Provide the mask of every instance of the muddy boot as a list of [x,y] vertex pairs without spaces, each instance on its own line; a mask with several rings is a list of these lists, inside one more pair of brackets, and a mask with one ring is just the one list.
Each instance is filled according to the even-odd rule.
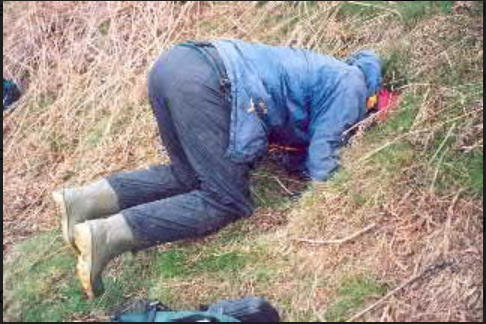
[[120,214],[106,219],[89,221],[76,226],[74,231],[76,247],[80,253],[77,266],[77,274],[81,282],[82,286],[88,297],[91,300],[101,295],[104,289],[102,282],[102,272],[111,260],[123,253],[133,251],[138,245],[130,227],[122,215]]
[[52,194],[53,199],[60,212],[62,219],[62,226],[64,239],[74,248],[74,227],[79,224],[89,220],[101,218],[116,214],[120,212],[118,197],[108,181],[102,180],[81,188],[60,190]]

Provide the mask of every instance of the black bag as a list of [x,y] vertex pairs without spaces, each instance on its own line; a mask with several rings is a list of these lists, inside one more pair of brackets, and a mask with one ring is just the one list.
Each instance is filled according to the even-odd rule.
[[3,109],[4,111],[10,108],[13,103],[14,103],[20,98],[21,94],[19,89],[15,83],[11,81],[3,79]]
[[233,300],[221,301],[215,304],[209,306],[203,307],[198,311],[173,311],[159,302],[154,303],[145,301],[139,301],[125,305],[112,317],[112,322],[264,322],[280,322],[280,317],[278,313],[266,300],[259,298],[245,298],[240,300]]

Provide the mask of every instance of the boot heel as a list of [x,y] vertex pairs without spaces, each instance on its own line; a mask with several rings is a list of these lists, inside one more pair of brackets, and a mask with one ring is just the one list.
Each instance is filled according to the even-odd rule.
[[77,275],[80,280],[83,289],[89,299],[92,300],[99,296],[103,293],[103,285],[100,277],[94,278],[92,274],[93,268],[93,239],[89,224],[80,224],[75,229],[75,246],[80,252],[77,265]]
[[60,190],[52,194],[52,199],[56,206],[58,211],[61,216],[62,229],[63,235],[64,240],[68,243],[71,249],[75,255],[79,255],[80,253],[76,246],[74,242],[74,233],[70,233],[69,215],[66,200],[66,194],[65,190]]

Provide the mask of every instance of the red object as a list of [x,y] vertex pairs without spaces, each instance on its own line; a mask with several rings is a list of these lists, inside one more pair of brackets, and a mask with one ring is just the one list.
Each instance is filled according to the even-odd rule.
[[388,117],[388,113],[395,108],[396,108],[399,103],[400,96],[398,93],[389,91],[385,89],[384,89],[379,92],[378,97],[378,110],[380,114],[379,118],[381,121],[385,121]]

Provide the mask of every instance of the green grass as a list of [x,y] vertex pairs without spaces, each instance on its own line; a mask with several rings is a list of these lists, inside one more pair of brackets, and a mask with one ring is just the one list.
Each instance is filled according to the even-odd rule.
[[391,12],[394,18],[400,17],[403,23],[410,25],[414,23],[418,20],[431,14],[439,12],[450,13],[453,7],[454,1],[402,1],[390,4],[386,1],[361,1],[355,3],[343,2],[339,12],[343,19],[357,16],[370,19],[385,12]]
[[207,247],[199,248],[195,246],[179,247],[163,252],[157,254],[156,261],[157,272],[160,277],[168,279],[193,277],[202,274],[209,274],[207,273],[230,275],[239,271],[254,260],[252,256],[239,251],[222,252],[216,242]]
[[434,166],[435,168],[439,168],[439,173],[436,186],[440,192],[448,192],[452,188],[456,188],[456,190],[466,190],[466,193],[483,199],[484,191],[484,187],[483,180],[484,176],[483,172],[484,168],[484,154],[481,152],[471,152],[466,154],[455,152],[452,153],[448,152],[443,160],[437,162]]
[[[306,321],[316,320],[315,304],[300,308],[293,307],[300,302],[299,291],[293,291],[294,286],[305,286],[306,294],[315,282],[307,283],[302,274],[282,274],[281,269],[293,269],[294,256],[275,255],[275,250],[265,244],[268,238],[246,220],[242,220],[204,241],[175,244],[165,249],[139,253],[135,258],[125,257],[105,279],[106,293],[101,299],[93,302],[86,301],[74,273],[75,261],[57,233],[49,233],[38,236],[16,246],[12,255],[18,255],[11,261],[4,263],[4,318],[22,321],[59,321],[71,319],[75,316],[91,316],[106,315],[129,298],[145,297],[179,307],[191,308],[229,296],[237,298],[250,293],[263,296],[268,295],[293,317]],[[404,169],[416,162],[426,164],[445,142],[437,157],[429,166],[431,173],[428,178],[420,179],[427,188],[434,179],[434,171],[439,170],[435,185],[439,191],[449,195],[457,189],[466,189],[469,195],[483,198],[483,152],[476,150],[466,154],[457,149],[457,140],[467,125],[460,119],[452,136],[445,141],[450,123],[438,132],[432,146],[424,153],[424,148],[403,140],[397,141],[370,157],[365,163],[374,166],[366,175],[360,170],[340,170],[329,184],[329,189],[343,194],[355,211],[364,207],[370,202],[381,203],[374,196],[380,184],[395,186],[394,179],[401,176]],[[385,55],[386,83],[395,89],[416,82],[432,82],[431,92],[444,86],[453,86],[454,91],[444,104],[446,108],[438,118],[440,122],[455,118],[482,98],[482,81],[476,80],[475,67],[481,66],[482,56],[475,60],[464,56],[460,61],[453,56],[453,65],[440,66],[434,75],[420,80],[412,79],[413,73],[410,69],[413,49],[408,42],[397,42]],[[325,298],[332,301],[323,317],[329,321],[344,321],[360,310],[369,302],[384,295],[389,288],[371,276],[348,277],[342,280],[338,292]],[[366,133],[359,151],[364,155],[410,131],[423,101],[423,93],[407,92],[400,107],[386,123],[377,126]],[[368,19],[389,9],[399,10],[404,24],[413,24],[424,17],[441,12],[450,12],[453,1],[410,1],[390,5],[385,2],[364,1],[363,4],[378,4],[382,8],[343,3],[339,12],[343,19],[358,16]],[[256,171],[252,188],[259,207],[279,212],[298,208],[275,178],[277,174],[270,167]],[[130,115],[124,112],[115,118],[109,134],[105,134],[108,116],[100,116],[95,127],[81,136],[86,147],[97,147],[102,141],[104,135],[113,136],[131,122]],[[284,18],[289,20],[281,29],[280,34],[267,34],[273,43],[282,43],[298,22],[278,12],[276,16],[268,15],[265,25],[272,26]],[[322,195],[309,189],[301,205],[315,206],[320,217],[327,212],[325,204],[320,202]],[[59,153],[72,148],[72,143],[53,133],[49,141],[53,152]],[[468,49],[477,45],[474,40],[466,37],[454,41],[455,45],[461,44]],[[215,22],[203,22],[200,27],[204,30],[212,30],[220,25]],[[39,101],[35,109],[42,110],[51,103],[47,99]],[[109,32],[109,25],[101,24],[98,31],[103,35]],[[280,180],[293,191],[292,183],[278,175]],[[281,285],[290,284],[290,293],[282,292]],[[355,185],[356,181],[366,181],[366,186]],[[77,174],[66,173],[66,180]],[[80,118],[89,112],[79,111]],[[395,19],[399,15],[391,14],[389,19]],[[448,37],[436,41],[449,42]],[[339,279],[343,274],[331,273]],[[283,277],[290,282],[281,282]]]
[[375,142],[378,140],[385,140],[396,135],[409,132],[416,118],[422,99],[414,95],[405,95],[400,106],[395,113],[392,113],[385,123],[382,123],[375,128],[369,131],[365,136],[367,140],[374,140]]
[[191,309],[200,304],[209,304],[224,298],[236,298],[240,297],[241,288],[251,282],[255,290],[263,296],[274,283],[275,275],[278,270],[275,263],[267,263],[271,257],[268,253],[268,247],[260,244],[255,246],[243,245],[230,245],[222,243],[216,238],[203,244],[199,242],[182,244],[173,246],[169,251],[158,252],[152,267],[156,268],[155,274],[151,277],[147,286],[148,298],[161,301],[178,309],[184,308]]
[[249,228],[247,223],[243,220],[232,224],[225,228],[220,231],[217,235],[217,240],[218,244],[225,245],[244,244],[244,242],[252,237],[257,234]]
[[413,22],[426,16],[436,12],[440,11],[444,13],[450,13],[453,7],[454,1],[404,1],[398,3],[399,9],[403,16],[403,20],[406,22]]
[[128,293],[132,293],[146,286],[148,277],[144,276],[144,263],[140,263],[123,267],[121,275],[118,279],[107,277],[104,281],[106,292],[103,297],[93,302],[86,300],[79,283],[75,276],[75,259],[70,250],[66,248],[64,242],[57,232],[51,232],[30,239],[23,243],[17,245],[13,254],[18,256],[15,260],[4,265],[4,289],[3,293],[4,303],[4,316],[12,320],[31,322],[59,322],[68,320],[74,315],[101,315],[106,314],[124,301]]
[[333,175],[334,176],[330,179],[330,183],[331,183],[333,188],[339,192],[339,191],[343,191],[348,185],[352,178],[352,170],[341,169]]
[[[454,47],[456,51],[449,54],[449,61],[436,69],[432,79],[429,75],[428,77],[432,80],[444,86],[455,87],[468,87],[472,84],[481,82],[477,72],[483,68],[483,56],[482,52],[483,48],[482,43],[478,38],[469,34],[462,35],[458,35],[451,39],[444,39],[443,42],[448,42],[447,47]],[[468,51],[462,50],[466,48],[470,50]]]
[[260,207],[270,208],[284,210],[289,208],[293,204],[292,198],[289,194],[278,181],[279,179],[285,186],[289,185],[271,170],[263,167],[254,172],[251,188],[255,203]]
[[[182,243],[164,251],[151,251],[140,253],[134,257],[126,256],[121,260],[121,264],[115,269],[110,269],[104,279],[106,293],[99,299],[92,302],[86,300],[75,276],[75,259],[70,250],[66,248],[62,239],[55,231],[35,237],[17,245],[13,252],[14,260],[4,264],[4,316],[12,320],[32,322],[52,321],[56,322],[69,320],[73,316],[98,316],[109,314],[127,300],[127,296],[146,291],[146,296],[171,304],[186,305],[186,299],[194,299],[190,284],[187,289],[179,287],[179,282],[190,282],[203,278],[210,278],[236,286],[247,280],[257,280],[262,290],[272,284],[272,279],[276,269],[271,265],[264,264],[268,260],[267,247],[261,245],[243,249],[233,247],[215,240],[203,245],[199,243]],[[220,290],[216,287],[206,292],[205,301],[210,302],[219,299]],[[242,276],[242,272],[249,273],[248,277]],[[115,275],[109,275],[112,271],[116,271]],[[246,271],[252,268],[256,271]]]
[[[74,275],[73,271],[75,263],[75,259],[71,257],[62,248],[61,241],[57,234],[49,233],[31,239],[16,247],[16,252],[21,256],[14,262],[4,267],[4,300],[9,307],[7,311],[7,316],[13,316],[19,320],[31,322],[38,321],[60,321],[69,311],[81,311],[85,306],[79,304],[80,294],[76,295],[73,291],[75,284],[71,285],[69,278]],[[12,309],[18,311],[18,314],[8,314]],[[61,307],[61,301],[66,301],[66,307]]]
[[[387,121],[376,125],[367,131],[361,141],[362,148],[358,149],[359,154],[350,159],[348,167],[340,169],[329,182],[329,189],[341,196],[346,198],[355,211],[367,206],[370,202],[374,204],[383,203],[389,198],[385,193],[395,187],[402,174],[403,170],[415,163],[420,151],[405,138],[401,139],[399,137],[409,132],[415,121],[422,99],[412,94],[406,94],[397,110],[390,114]],[[363,178],[367,179],[365,187],[355,184],[361,182]]]
[[413,162],[412,160],[414,156],[413,149],[411,145],[405,142],[399,142],[388,147],[384,149],[379,153],[374,156],[371,163],[376,165],[383,170],[385,170],[391,173],[396,173],[403,169],[404,166]]
[[[465,189],[467,193],[473,196],[483,197],[483,152],[478,149],[468,153],[461,152],[458,148],[458,140],[461,136],[470,126],[467,120],[458,119],[454,130],[448,140],[446,137],[452,123],[447,123],[436,135],[433,145],[426,150],[424,155],[423,147],[416,147],[406,140],[401,140],[390,145],[373,156],[369,161],[385,172],[382,176],[397,174],[405,167],[415,162],[432,162],[427,181],[421,182],[426,185],[434,185],[439,192],[446,193],[452,190]],[[409,132],[414,122],[420,105],[423,99],[416,95],[406,95],[398,111],[387,122],[372,129],[365,135],[365,142],[372,143],[385,143],[402,134]],[[461,108],[468,112],[475,104],[481,100],[483,94],[482,83],[468,83],[456,86],[455,93],[446,104],[446,108],[441,115],[441,120],[454,120]],[[336,179],[344,184],[351,178],[344,173]],[[355,197],[360,201],[363,197]]]
[[465,167],[466,181],[469,185],[468,187],[476,194],[480,195],[482,199],[484,195],[484,153],[482,152],[480,153],[474,153],[466,156],[466,160]]
[[366,302],[372,299],[381,297],[387,292],[388,287],[369,277],[356,277],[354,278],[349,278],[342,281],[337,295],[336,300],[326,312],[325,317],[326,321],[331,322],[343,322],[350,318],[354,313],[362,308]]
[[219,251],[215,251],[209,255],[202,258],[201,260],[194,264],[193,271],[200,273],[223,273],[226,275],[236,274],[246,266],[246,264],[251,262],[251,255],[245,255],[238,251],[225,252]]
[[162,278],[167,279],[171,279],[180,277],[184,277],[189,275],[189,269],[187,269],[186,265],[188,261],[188,256],[186,252],[180,249],[173,249],[158,254],[155,262],[157,269],[157,274]]
[[376,173],[380,173],[383,177],[389,174],[399,174],[403,168],[413,162],[415,154],[413,146],[405,139],[394,142],[395,139],[401,135],[409,132],[415,120],[417,114],[420,101],[417,97],[409,95],[404,98],[402,104],[394,114],[392,114],[386,122],[380,124],[366,133],[363,141],[375,147],[384,147],[371,157],[367,163],[376,165]]
[[409,66],[411,62],[411,56],[408,49],[398,46],[389,52],[384,58],[384,64],[383,68],[385,77],[384,80],[385,87],[393,90],[401,87],[406,85],[410,83],[412,78],[410,71]]
[[443,120],[453,120],[442,127],[435,136],[433,144],[430,149],[426,152],[426,158],[430,163],[430,169],[432,185],[440,192],[445,193],[455,190],[464,190],[472,196],[483,198],[483,161],[484,153],[482,148],[477,148],[469,152],[463,152],[460,148],[460,141],[466,131],[467,132],[473,127],[470,123],[469,119],[457,118],[458,112],[462,114],[472,111],[482,99],[483,95],[483,86],[482,82],[477,82],[469,83],[465,82],[456,86],[454,90],[454,94],[447,98],[446,107],[441,116]]

